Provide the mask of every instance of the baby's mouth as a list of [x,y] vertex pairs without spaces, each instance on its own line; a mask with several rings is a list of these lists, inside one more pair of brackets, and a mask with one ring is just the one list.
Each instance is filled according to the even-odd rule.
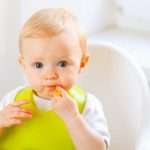
[[48,85],[44,87],[51,89],[54,89],[58,86],[54,85]]
[[59,87],[63,87],[59,85],[50,85],[45,87],[47,87],[47,88],[53,92],[53,96],[61,96],[61,91],[60,93]]

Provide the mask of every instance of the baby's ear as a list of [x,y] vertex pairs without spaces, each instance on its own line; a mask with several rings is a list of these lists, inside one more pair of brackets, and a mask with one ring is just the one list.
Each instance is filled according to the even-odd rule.
[[18,61],[20,65],[21,65],[23,69],[25,68],[24,61],[24,59],[22,55],[20,54],[18,58]]
[[80,67],[80,72],[82,72],[85,68],[87,65],[89,61],[89,57],[90,59],[89,55],[85,55],[87,56],[83,56],[81,60]]

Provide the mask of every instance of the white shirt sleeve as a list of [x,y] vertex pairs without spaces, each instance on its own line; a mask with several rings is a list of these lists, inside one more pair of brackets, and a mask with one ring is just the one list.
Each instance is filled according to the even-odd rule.
[[13,102],[17,92],[23,88],[23,86],[21,86],[13,90],[4,96],[0,101],[0,110],[1,110],[9,104]]
[[103,110],[102,105],[98,99],[93,95],[88,93],[87,96],[87,100],[84,110],[82,114],[85,119],[91,128],[93,129],[102,136],[107,145],[108,146],[110,142],[110,137],[109,132],[107,127],[107,123]]

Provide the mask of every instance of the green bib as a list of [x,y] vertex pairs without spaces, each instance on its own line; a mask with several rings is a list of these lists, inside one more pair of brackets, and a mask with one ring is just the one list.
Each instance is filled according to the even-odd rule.
[[[0,150],[75,150],[75,148],[70,136],[65,125],[63,121],[55,112],[51,111],[49,111],[39,110],[36,106],[33,99],[33,92],[31,88],[28,87],[21,90],[16,94],[16,98],[15,99],[16,101],[23,100],[28,100],[30,104],[25,104],[21,107],[32,109],[33,115],[34,116],[30,119],[26,119],[23,124],[14,126],[6,129],[4,133],[0,139]],[[69,90],[68,93],[73,99],[77,104],[79,111],[82,112],[85,104],[86,102],[86,95],[84,91],[78,86],[75,86]]]

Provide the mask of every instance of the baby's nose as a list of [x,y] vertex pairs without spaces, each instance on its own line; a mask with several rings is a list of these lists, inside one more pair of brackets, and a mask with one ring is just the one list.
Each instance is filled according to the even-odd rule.
[[58,74],[57,74],[56,70],[52,69],[54,70],[50,69],[48,70],[46,70],[44,74],[44,79],[47,80],[53,80],[58,78]]

